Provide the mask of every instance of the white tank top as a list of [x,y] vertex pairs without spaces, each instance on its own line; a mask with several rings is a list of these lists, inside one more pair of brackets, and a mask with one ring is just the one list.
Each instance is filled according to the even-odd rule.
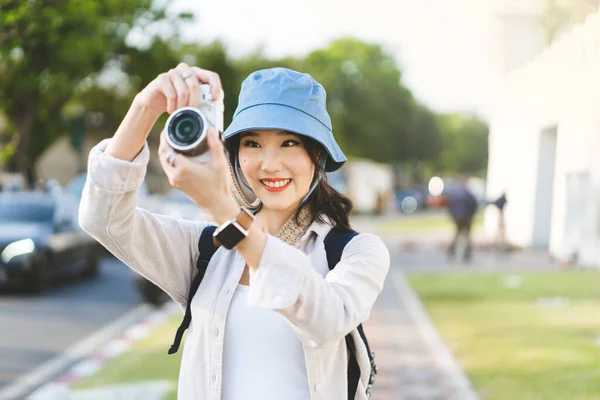
[[256,307],[248,307],[247,302],[249,287],[244,285],[238,285],[231,302],[227,317],[224,339],[223,384],[223,400],[310,400],[310,395],[306,367],[302,344],[286,319],[275,311]]

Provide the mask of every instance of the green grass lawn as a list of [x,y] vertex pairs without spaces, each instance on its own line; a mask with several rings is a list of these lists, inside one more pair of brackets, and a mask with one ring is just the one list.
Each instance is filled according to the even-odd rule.
[[[383,234],[404,233],[417,231],[448,230],[452,230],[453,226],[450,217],[447,213],[441,212],[432,214],[429,213],[425,214],[401,215],[391,218],[385,220],[377,223],[377,228],[379,233]],[[475,218],[473,228],[481,228],[483,225],[483,213],[478,213]]]
[[[408,279],[420,296],[436,326],[471,380],[483,400],[585,400],[600,399],[600,272],[559,272],[520,274],[518,279],[499,274],[411,274]],[[521,284],[506,286],[506,282]]]
[[73,389],[92,388],[115,384],[159,380],[173,381],[173,390],[164,400],[177,400],[176,390],[182,351],[182,346],[177,354],[173,355],[167,354],[177,328],[181,320],[181,316],[175,316],[163,325],[158,327],[146,338],[135,343],[131,350],[111,360],[96,374],[79,382]]

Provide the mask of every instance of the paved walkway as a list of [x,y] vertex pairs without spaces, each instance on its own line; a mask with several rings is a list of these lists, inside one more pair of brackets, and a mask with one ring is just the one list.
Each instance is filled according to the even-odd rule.
[[467,379],[438,334],[411,288],[405,283],[402,271],[395,265],[391,270],[383,291],[380,295],[369,320],[364,326],[376,358],[378,373],[371,398],[377,400],[477,400]]
[[[521,251],[509,253],[475,250],[471,264],[463,264],[457,261],[449,262],[443,250],[452,232],[433,231],[416,234],[403,234],[383,237],[391,253],[392,265],[384,288],[365,326],[365,330],[375,354],[379,371],[370,397],[375,400],[478,400],[477,395],[461,368],[441,338],[413,290],[405,281],[404,273],[420,271],[454,272],[465,271],[487,271],[520,272],[526,270],[544,270],[560,268],[543,252]],[[371,219],[354,220],[354,228],[360,231],[378,234]],[[417,243],[414,247],[405,245],[410,241]]]

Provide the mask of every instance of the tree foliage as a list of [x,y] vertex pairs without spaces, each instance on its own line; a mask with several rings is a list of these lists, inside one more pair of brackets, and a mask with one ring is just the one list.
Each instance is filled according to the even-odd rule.
[[[476,172],[484,169],[487,158],[487,126],[475,118],[452,115],[438,116],[424,105],[419,103],[404,84],[401,71],[394,59],[381,45],[344,37],[303,57],[268,58],[260,48],[244,57],[231,60],[224,44],[219,41],[205,44],[180,42],[175,22],[191,19],[189,15],[168,16],[164,9],[154,9],[152,0],[67,0],[52,4],[39,0],[24,2],[0,0],[0,119],[5,116],[7,124],[0,128],[0,145],[0,164],[12,158],[11,168],[24,171],[60,136],[84,129],[89,134],[106,137],[114,133],[135,95],[159,74],[173,68],[182,61],[220,73],[225,93],[225,125],[230,122],[237,103],[241,82],[254,70],[280,66],[310,73],[327,90],[327,102],[336,138],[348,156],[404,165],[429,165],[441,172]],[[154,34],[151,26],[169,22],[168,34]],[[128,40],[132,33],[144,39],[140,44]],[[151,135],[149,140],[155,140],[159,135]]]
[[[0,0],[0,82],[1,92],[0,105],[8,121],[9,128],[14,134],[10,137],[16,148],[13,167],[21,171],[29,169],[43,150],[72,127],[73,118],[80,118],[80,107],[67,107],[69,103],[83,87],[90,86],[89,80],[94,78],[110,62],[117,59],[130,48],[126,40],[131,29],[137,24],[147,24],[171,19],[162,8],[153,8],[151,0],[67,0],[49,3],[43,0],[20,1],[16,0]],[[174,19],[188,17],[182,14]]]
[[487,124],[474,115],[466,116],[459,114],[442,114],[437,117],[437,122],[442,138],[442,149],[436,166],[440,172],[460,174],[481,174],[486,170],[488,161],[488,144],[489,128]]
[[326,88],[328,95],[328,108],[331,116],[335,134],[341,145],[348,154],[385,162],[399,161],[411,156],[409,146],[412,133],[411,127],[415,105],[411,92],[401,83],[401,73],[392,57],[383,50],[380,45],[366,43],[350,38],[343,38],[332,43],[329,47],[311,53],[304,59],[304,70],[312,75]]

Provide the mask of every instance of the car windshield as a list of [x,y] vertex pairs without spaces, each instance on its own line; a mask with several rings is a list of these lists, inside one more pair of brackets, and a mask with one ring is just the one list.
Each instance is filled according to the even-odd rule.
[[53,221],[55,206],[54,202],[46,198],[31,198],[19,196],[0,197],[0,222],[34,222],[36,223],[45,222],[49,223]]

